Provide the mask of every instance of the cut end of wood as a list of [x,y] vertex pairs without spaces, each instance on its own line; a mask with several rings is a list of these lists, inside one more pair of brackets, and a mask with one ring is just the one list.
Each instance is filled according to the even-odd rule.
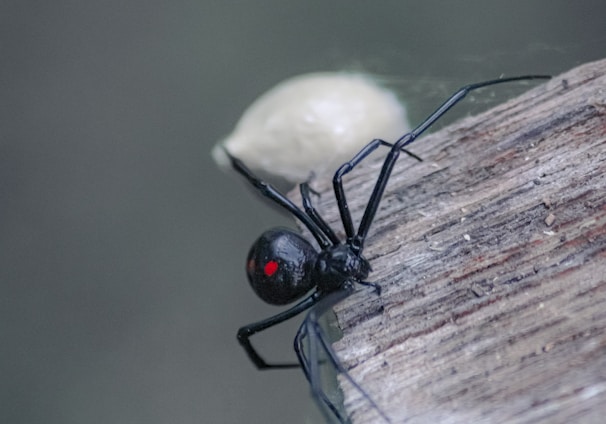
[[[333,347],[352,376],[394,422],[420,423],[431,422],[601,422],[606,413],[606,60],[583,65],[481,115],[467,118],[416,142],[410,148],[425,160],[419,164],[403,156],[397,163],[367,240],[365,254],[375,270],[369,278],[383,287],[380,298],[364,288],[334,308],[344,335]],[[381,157],[373,163],[363,164],[349,175],[344,184],[354,221],[358,223],[381,166]],[[353,422],[373,422],[376,414],[361,394],[342,380],[346,408]],[[314,188],[322,194],[317,208],[333,228],[341,228],[329,181],[318,181]]]

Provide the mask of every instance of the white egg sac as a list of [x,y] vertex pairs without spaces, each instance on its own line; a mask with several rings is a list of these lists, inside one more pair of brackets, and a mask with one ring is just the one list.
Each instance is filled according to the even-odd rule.
[[240,159],[253,171],[261,171],[265,175],[280,177],[294,183],[306,181],[313,175],[332,173],[343,163],[349,160],[367,143],[376,138],[392,142],[410,130],[405,109],[392,92],[380,86],[368,75],[353,73],[327,73],[301,75],[282,82],[258,98],[244,113],[233,132],[213,149],[213,156],[220,165],[228,165],[223,147],[232,155]]

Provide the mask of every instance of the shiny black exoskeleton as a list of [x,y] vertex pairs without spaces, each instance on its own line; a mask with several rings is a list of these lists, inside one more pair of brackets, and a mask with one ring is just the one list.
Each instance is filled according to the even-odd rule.
[[[342,422],[348,420],[322,390],[320,379],[318,350],[322,349],[327,359],[367,400],[383,421],[390,420],[365,391],[351,378],[336,356],[317,322],[320,315],[353,292],[356,283],[374,287],[376,292],[380,294],[379,286],[365,281],[371,270],[369,263],[362,255],[364,244],[394,166],[401,152],[419,160],[417,156],[405,149],[451,108],[473,90],[491,85],[520,80],[546,79],[550,76],[532,75],[493,80],[465,86],[455,93],[418,126],[392,144],[380,139],[373,140],[348,162],[342,165],[336,172],[333,179],[334,193],[346,236],[342,242],[312,206],[309,184],[303,182],[300,186],[304,211],[300,209],[274,187],[259,179],[238,159],[226,152],[235,170],[239,173],[263,195],[293,214],[311,233],[319,245],[319,252],[300,235],[292,230],[281,228],[266,231],[255,243],[249,253],[246,268],[250,283],[257,295],[266,302],[277,305],[287,304],[303,297],[299,302],[285,311],[261,321],[239,328],[238,339],[253,363],[260,369],[292,368],[300,365],[311,384],[313,394]],[[365,158],[380,146],[390,147],[358,228],[355,230],[343,189],[342,178],[351,171]],[[256,351],[249,340],[252,335],[289,319],[305,310],[309,311],[295,338],[295,349],[300,364],[269,364]],[[308,342],[307,355],[303,345],[307,338]]]
[[366,259],[355,254],[348,245],[332,245],[318,253],[309,242],[298,233],[286,228],[277,228],[264,232],[253,245],[249,253],[246,266],[247,273],[251,286],[259,297],[268,303],[276,305],[288,304],[301,297],[315,287],[322,293],[329,293],[338,289],[348,282],[363,281],[371,271],[370,265]]

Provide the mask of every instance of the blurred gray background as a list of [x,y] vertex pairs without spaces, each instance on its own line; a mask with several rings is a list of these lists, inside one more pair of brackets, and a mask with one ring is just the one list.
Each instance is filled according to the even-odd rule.
[[[405,98],[415,123],[460,85],[505,75],[561,72],[584,62],[606,57],[606,1],[384,1],[226,2],[191,1],[3,1],[0,7],[0,392],[0,421],[6,423],[299,423],[320,421],[301,371],[257,372],[234,339],[237,327],[280,311],[257,300],[246,281],[243,264],[250,245],[265,228],[290,221],[256,199],[240,180],[218,171],[208,154],[213,144],[229,132],[246,106],[265,90],[291,75],[318,70],[361,69],[390,77]],[[292,322],[256,338],[256,344],[269,358],[294,360],[291,345],[297,322]]]

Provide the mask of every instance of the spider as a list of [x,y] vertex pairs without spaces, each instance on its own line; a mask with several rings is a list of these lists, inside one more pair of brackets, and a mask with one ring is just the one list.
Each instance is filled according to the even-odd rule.
[[[263,320],[241,327],[237,334],[238,340],[255,366],[260,369],[279,369],[301,367],[311,386],[312,393],[327,416],[324,406],[341,422],[347,422],[348,417],[337,408],[320,386],[319,353],[321,348],[327,361],[356,388],[385,422],[390,422],[389,418],[363,389],[353,379],[338,359],[318,322],[318,318],[339,302],[354,293],[356,285],[369,286],[380,296],[381,288],[377,284],[366,281],[372,269],[369,262],[363,255],[365,242],[395,164],[401,152],[421,161],[417,156],[405,149],[441,117],[470,92],[487,86],[520,80],[549,79],[546,75],[528,75],[496,79],[464,86],[458,90],[414,129],[402,136],[393,144],[381,139],[373,139],[349,161],[339,167],[333,177],[333,186],[335,198],[345,232],[346,238],[343,242],[314,208],[311,198],[311,188],[307,182],[300,184],[303,210],[271,185],[256,177],[242,161],[226,152],[233,168],[240,174],[262,195],[279,205],[297,218],[310,232],[319,246],[319,251],[299,233],[285,228],[270,229],[260,236],[250,250],[246,264],[246,272],[252,288],[262,300],[275,305],[285,305],[304,298],[287,310]],[[350,172],[371,153],[381,146],[390,147],[356,232],[343,188],[343,177]],[[295,337],[294,347],[299,363],[267,363],[251,344],[251,336],[283,322],[309,309]],[[308,347],[303,349],[306,338]]]

